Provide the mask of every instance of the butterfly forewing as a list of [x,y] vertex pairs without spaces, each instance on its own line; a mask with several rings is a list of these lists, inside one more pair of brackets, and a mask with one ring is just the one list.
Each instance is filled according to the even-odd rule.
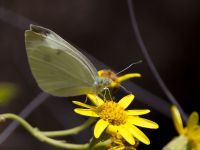
[[[87,65],[84,67],[89,70],[94,78],[95,77],[97,76],[97,71],[93,64],[91,63],[89,59],[80,52],[72,45],[66,41],[54,32],[46,28],[34,25],[30,25],[30,29],[35,32],[39,34],[44,37],[45,37],[51,41],[53,41],[57,43],[57,44],[63,46],[61,47],[66,47],[62,50],[66,51],[72,55],[83,63],[83,65]],[[52,43],[53,42],[48,43],[51,45]]]
[[48,29],[48,32],[39,27],[40,31],[29,30],[25,32],[25,39],[28,58],[32,73],[38,84],[43,90],[53,95],[58,96],[72,96],[85,94],[90,93],[96,93],[94,85],[95,80],[97,72],[95,68],[90,64],[89,60],[85,60],[80,54],[73,50],[71,45],[65,46],[64,40],[57,35],[57,39],[51,33]]

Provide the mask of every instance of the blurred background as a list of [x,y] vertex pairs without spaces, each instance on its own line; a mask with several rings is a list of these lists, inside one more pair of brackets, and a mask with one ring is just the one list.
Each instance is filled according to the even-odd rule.
[[[0,0],[0,83],[14,83],[18,88],[17,96],[10,102],[6,105],[0,107],[0,113],[12,112],[18,114],[40,91],[31,74],[27,61],[26,52],[24,44],[24,30],[29,28],[29,23],[36,23],[54,31],[65,39],[76,45],[88,53],[117,71],[121,70],[130,64],[139,60],[143,60],[143,63],[134,66],[126,72],[138,72],[142,74],[142,78],[133,79],[132,81],[154,94],[166,100],[166,98],[149,69],[139,48],[132,29],[126,0],[89,0],[85,1],[79,0],[74,1],[66,0],[61,0],[57,1],[53,0],[36,0],[32,1],[22,0]],[[195,110],[200,112],[199,100],[200,68],[200,64],[198,61],[200,57],[199,47],[200,21],[200,12],[198,0],[189,1],[177,0],[158,1],[160,0],[133,0],[136,16],[141,34],[150,55],[161,76],[173,94],[177,99],[187,114]],[[57,130],[66,129],[78,125],[86,119],[78,116],[72,112],[74,106],[64,98],[49,97],[46,101],[37,108],[27,119],[32,125],[44,130]],[[173,136],[177,135],[171,120],[167,117],[153,110],[151,115],[146,117],[158,122],[160,126],[159,130],[151,131],[143,130],[150,138],[151,142],[151,146],[140,145],[139,149],[159,149],[169,141]],[[27,149],[32,150],[36,149],[43,150],[55,150],[55,148],[38,141],[28,134],[23,128],[19,127],[4,143],[0,145],[0,150],[23,150]],[[87,133],[82,133],[78,136],[65,138],[66,141],[81,143],[85,143],[92,134],[92,129]],[[0,133],[9,125],[10,121],[0,124]]]

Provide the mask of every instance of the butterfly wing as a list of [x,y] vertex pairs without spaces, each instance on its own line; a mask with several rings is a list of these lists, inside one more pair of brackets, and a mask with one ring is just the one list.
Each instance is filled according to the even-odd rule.
[[78,50],[52,31],[50,30],[39,26],[31,25],[31,28],[25,32],[25,42],[27,51],[28,59],[33,75],[37,82],[40,88],[49,93],[56,96],[73,96],[86,94],[91,93],[96,93],[96,90],[94,84],[97,76],[97,72],[95,68],[89,60],[81,53]]

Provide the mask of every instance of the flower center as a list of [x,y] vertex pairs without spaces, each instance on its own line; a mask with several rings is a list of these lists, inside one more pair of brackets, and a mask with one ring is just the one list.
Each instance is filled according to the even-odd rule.
[[106,102],[102,105],[98,107],[97,112],[101,119],[102,118],[104,120],[109,122],[110,124],[115,125],[119,125],[124,124],[126,123],[127,115],[123,108],[118,104],[112,101],[107,101],[109,102]]

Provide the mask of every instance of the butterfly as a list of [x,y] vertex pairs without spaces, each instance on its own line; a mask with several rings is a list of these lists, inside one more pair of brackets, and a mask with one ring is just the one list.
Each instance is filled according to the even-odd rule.
[[94,66],[86,56],[85,56],[73,46],[58,35],[54,32],[46,28],[39,26],[34,25],[30,25],[30,30],[25,30],[25,44],[27,52],[28,60],[33,75],[39,87],[44,91],[52,95],[57,96],[64,96],[66,97],[71,96],[75,96],[89,94],[98,94],[102,92],[107,86],[111,84],[111,79],[98,76],[96,68]]

